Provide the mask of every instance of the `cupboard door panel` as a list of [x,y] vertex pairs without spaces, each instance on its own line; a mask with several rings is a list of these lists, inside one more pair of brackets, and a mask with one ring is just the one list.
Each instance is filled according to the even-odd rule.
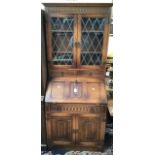
[[77,127],[78,125],[78,130],[79,130],[77,139],[78,143],[78,144],[82,145],[95,146],[100,139],[100,121],[99,116],[94,116],[88,115],[90,116],[80,115],[78,118]]
[[48,144],[51,145],[51,144],[56,145],[70,145],[72,143],[73,139],[72,136],[73,120],[71,116],[53,116],[50,118],[48,118],[47,123],[47,131],[48,135],[47,133]]

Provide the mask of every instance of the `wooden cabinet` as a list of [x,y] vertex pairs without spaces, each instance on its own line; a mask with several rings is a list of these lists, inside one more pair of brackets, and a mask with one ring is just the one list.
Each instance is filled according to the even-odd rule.
[[[89,78],[89,79],[82,77],[78,77],[78,83],[75,83],[75,77],[60,77],[58,78],[52,79],[49,83],[46,94],[45,103],[46,118],[47,138],[47,143],[50,148],[54,147],[63,148],[61,147],[68,148],[81,148],[98,150],[103,148],[105,128],[107,103],[106,97],[106,93],[104,87],[104,85],[102,81],[95,78]],[[74,90],[76,87],[78,91],[74,92]]]
[[101,106],[95,106],[90,104],[85,105],[79,104],[66,104],[60,103],[62,104],[47,104],[46,107],[46,113],[47,135],[47,142],[50,148],[51,147],[58,147],[62,148],[63,147],[68,148],[72,147],[77,148],[81,148],[101,149],[103,146],[104,135],[105,129],[106,111],[106,107],[105,105]]
[[47,144],[50,149],[56,147],[60,149],[65,148],[95,150],[103,149],[104,143],[105,126],[106,120],[107,99],[104,82],[105,65],[107,54],[108,40],[111,9],[112,5],[110,4],[78,4],[45,4],[46,16],[46,27],[47,55],[48,81],[45,98],[46,132],[47,130]]

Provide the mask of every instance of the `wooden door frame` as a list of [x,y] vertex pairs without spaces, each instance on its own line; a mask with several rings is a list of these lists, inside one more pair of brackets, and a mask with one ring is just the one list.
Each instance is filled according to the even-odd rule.
[[[50,14],[46,13],[46,32],[47,48],[47,53],[48,65],[51,70],[51,68],[55,69],[59,69],[64,68],[64,69],[71,68],[75,68],[76,66],[76,59],[77,55],[76,57],[77,50],[75,46],[74,46],[77,39],[77,15],[70,14],[66,14],[54,13]],[[73,39],[74,37],[73,41],[74,39],[73,46],[73,64],[71,65],[53,65],[52,62],[52,55],[53,51],[52,44],[52,37],[51,33],[52,27],[50,21],[50,19],[53,17],[73,17],[74,22],[73,23]]]
[[[102,61],[101,65],[82,65],[80,64],[81,60],[81,49],[82,48],[78,47],[77,52],[77,64],[78,68],[85,69],[99,69],[104,70],[105,68],[106,59],[107,55],[109,35],[109,28],[110,24],[108,23],[107,22],[104,26],[103,33],[103,39],[102,52],[101,50],[102,54]],[[82,15],[78,15],[78,37],[77,41],[80,42],[81,45],[81,18],[84,17],[101,17],[106,18],[107,21],[109,21],[109,17],[110,19],[109,15],[95,14],[80,14]]]

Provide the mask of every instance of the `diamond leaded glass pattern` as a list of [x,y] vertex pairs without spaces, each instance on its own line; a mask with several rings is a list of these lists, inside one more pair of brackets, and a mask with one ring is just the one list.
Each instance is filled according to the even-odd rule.
[[82,45],[81,50],[81,65],[98,65],[102,64],[102,57],[103,39],[103,31],[105,22],[105,18],[94,18],[84,17],[83,19],[82,17],[81,24],[82,31],[81,40]]
[[73,41],[74,43],[73,36],[73,18],[71,17],[64,18],[54,17],[55,18],[51,18],[51,23],[52,31],[51,29],[52,37],[52,45],[53,51],[52,53],[53,59],[52,61],[54,65],[72,65],[73,61]]
[[73,17],[65,17],[67,18],[63,17],[64,18],[58,17],[55,17],[51,18],[51,23],[53,32],[54,30],[59,31],[57,30],[64,31],[73,31]]

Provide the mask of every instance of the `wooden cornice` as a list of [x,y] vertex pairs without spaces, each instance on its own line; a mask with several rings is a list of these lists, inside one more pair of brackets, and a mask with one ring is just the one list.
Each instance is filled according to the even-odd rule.
[[113,3],[41,3],[46,6],[44,7],[112,7],[113,5]]

